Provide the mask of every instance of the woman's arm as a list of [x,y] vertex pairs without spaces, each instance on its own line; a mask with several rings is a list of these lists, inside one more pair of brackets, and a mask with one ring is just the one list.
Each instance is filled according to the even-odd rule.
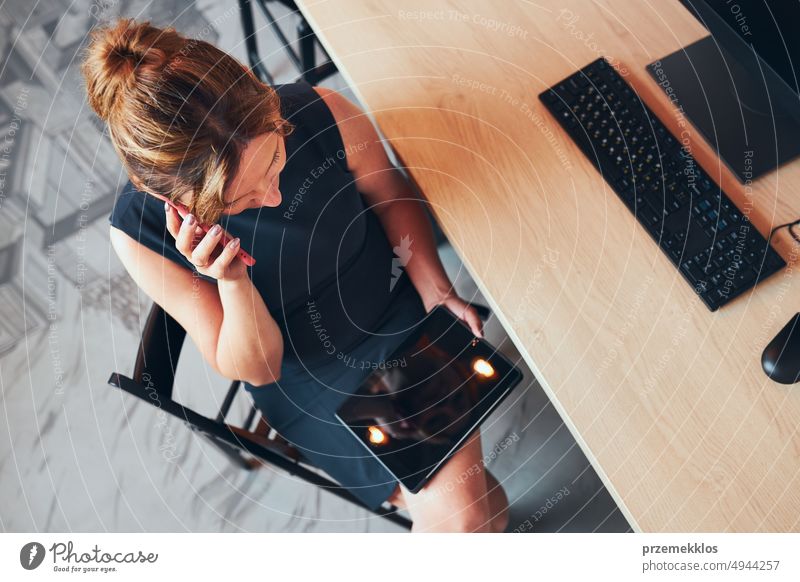
[[217,365],[224,369],[240,371],[246,375],[241,377],[256,387],[279,380],[283,353],[283,338],[276,322],[269,312],[260,294],[253,284],[248,275],[240,279],[218,281],[217,287],[223,314],[217,344],[216,359]]
[[207,362],[221,375],[230,379],[239,379],[258,386],[276,381],[280,375],[280,366],[283,354],[283,340],[277,325],[267,310],[260,295],[247,276],[229,281],[221,280],[215,284],[208,282],[139,243],[120,230],[110,227],[110,236],[112,244],[123,265],[141,289],[177,321],[187,332]]
[[406,272],[420,295],[427,311],[442,303],[467,323],[476,335],[482,336],[482,323],[476,310],[457,296],[439,258],[431,225],[419,199],[411,186],[399,170],[392,165],[371,122],[361,109],[334,91],[320,87],[315,87],[330,109],[338,126],[344,144],[347,163],[356,180],[356,186],[378,216],[392,246],[407,252]]

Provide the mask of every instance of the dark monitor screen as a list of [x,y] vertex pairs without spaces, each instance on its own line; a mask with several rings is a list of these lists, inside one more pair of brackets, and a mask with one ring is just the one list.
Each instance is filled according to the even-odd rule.
[[796,0],[682,0],[683,4],[715,35],[715,23],[710,19],[703,18],[702,5],[706,5],[743,41],[753,49],[759,56],[789,87],[798,93],[798,72],[800,68],[800,35],[797,30],[800,25],[800,1]]

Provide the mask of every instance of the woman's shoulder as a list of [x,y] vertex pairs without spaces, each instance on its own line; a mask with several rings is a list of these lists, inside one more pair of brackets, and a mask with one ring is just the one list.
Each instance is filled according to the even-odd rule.
[[[146,227],[159,226],[159,221],[166,227],[166,217],[163,212],[163,204],[135,188],[129,180],[118,194],[113,208],[109,218],[111,225],[129,234],[142,232]],[[162,212],[158,212],[156,207],[160,208]]]
[[335,117],[328,103],[327,89],[315,87],[305,82],[298,82],[282,85],[278,85],[274,87],[280,98],[282,116],[296,128],[289,137],[290,143],[302,144],[313,142],[320,146],[322,157],[327,158],[332,156],[337,160],[337,164],[342,164],[341,156],[335,154],[345,148],[337,124]]
[[134,241],[148,248],[183,267],[193,270],[193,265],[177,251],[174,242],[166,227],[166,217],[163,203],[135,188],[129,181],[118,195],[111,213],[108,218],[111,225],[129,236]]
[[335,90],[320,86],[313,86],[306,82],[302,81],[293,83],[273,86],[281,99],[281,111],[286,118],[293,117],[315,116],[330,125],[336,123],[340,113],[346,105],[352,105],[348,100]]
[[321,98],[313,86],[306,82],[302,81],[278,85],[273,86],[280,99],[281,109],[281,113],[284,118],[295,124],[296,124],[298,119],[304,119],[310,116],[317,116],[321,114],[320,105]]

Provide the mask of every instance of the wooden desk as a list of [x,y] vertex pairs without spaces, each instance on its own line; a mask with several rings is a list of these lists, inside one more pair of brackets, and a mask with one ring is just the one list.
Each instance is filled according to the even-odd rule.
[[[397,3],[390,0],[303,0],[300,7],[331,56],[402,160],[494,310],[635,530],[641,531],[800,531],[800,385],[787,387],[769,381],[760,368],[760,351],[800,307],[796,264],[714,314],[708,311],[609,187],[538,102],[539,92],[603,54],[628,69],[628,79],[674,132],[681,133],[675,111],[644,65],[707,34],[677,1],[645,3],[624,0],[511,2],[427,1]],[[696,157],[741,207],[751,203],[751,219],[760,231],[800,216],[800,161],[790,164],[744,189],[699,136],[693,142]],[[782,234],[775,245],[786,259],[794,259],[790,239]]]

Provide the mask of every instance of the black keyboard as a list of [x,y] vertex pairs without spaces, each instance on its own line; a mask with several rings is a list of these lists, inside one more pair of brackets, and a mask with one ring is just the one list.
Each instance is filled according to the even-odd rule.
[[610,64],[602,57],[541,94],[539,98],[593,164],[670,260],[680,271],[709,309],[714,311],[765,278],[784,267],[785,263],[743,214],[709,177]]

